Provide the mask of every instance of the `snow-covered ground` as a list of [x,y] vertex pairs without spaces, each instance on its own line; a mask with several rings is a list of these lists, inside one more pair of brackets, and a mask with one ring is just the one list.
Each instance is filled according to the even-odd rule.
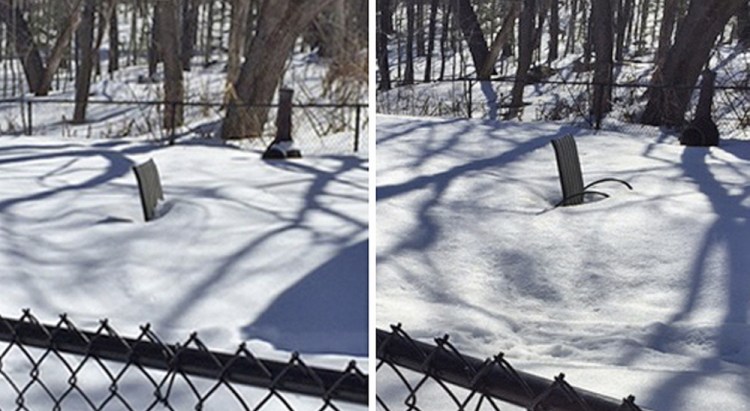
[[[96,329],[99,319],[108,318],[122,336],[138,336],[138,325],[149,323],[165,343],[185,341],[193,330],[210,349],[233,352],[243,340],[258,357],[287,361],[292,351],[300,352],[306,363],[342,371],[352,358],[366,371],[368,346],[368,158],[351,155],[308,156],[298,161],[261,161],[259,151],[244,150],[199,137],[182,139],[172,147],[143,138],[98,140],[52,136],[16,137],[0,136],[0,281],[3,285],[0,314],[13,319],[28,307],[43,322],[54,323],[62,312],[83,329]],[[155,222],[144,223],[136,183],[131,167],[153,157],[159,169],[166,199]],[[15,366],[7,361],[4,371],[19,370],[18,378],[29,374],[22,361]]]
[[[503,351],[514,367],[550,378],[563,371],[571,384],[618,399],[634,393],[639,405],[661,411],[696,409],[746,410],[750,399],[750,329],[748,314],[750,253],[750,141],[729,138],[716,148],[685,148],[676,138],[655,128],[628,125],[626,133],[613,130],[596,132],[560,124],[377,116],[377,327],[384,328],[399,321],[412,336],[428,341],[447,332],[463,353],[483,358]],[[612,196],[606,200],[591,199],[583,206],[551,209],[561,196],[551,139],[570,133],[576,137],[586,182],[610,176],[630,181],[633,192],[617,184],[597,186]],[[395,392],[401,382],[378,376],[378,392]]]
[[[127,329],[149,321],[158,333],[168,338],[184,338],[191,330],[199,331],[211,346],[231,347],[243,340],[263,340],[282,350],[366,357],[367,267],[367,159],[353,156],[308,157],[298,161],[263,162],[258,154],[200,140],[169,146],[134,140],[89,141],[51,137],[0,137],[0,168],[4,177],[0,190],[2,230],[0,234],[0,277],[4,290],[0,311],[7,316],[26,307],[47,320],[65,311],[82,326],[107,316],[116,328]],[[132,166],[153,157],[159,169],[166,198],[160,219],[144,224]]]

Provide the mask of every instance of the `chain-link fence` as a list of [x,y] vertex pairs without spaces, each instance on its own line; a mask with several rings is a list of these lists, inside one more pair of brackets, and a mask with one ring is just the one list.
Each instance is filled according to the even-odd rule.
[[[597,85],[590,81],[536,79],[528,84],[524,104],[513,119],[536,121],[561,121],[592,128],[596,127],[624,129],[630,127],[639,128],[638,117],[646,106],[649,91],[655,87],[637,80],[630,82],[613,83],[605,85],[612,88],[612,111],[606,114],[601,124],[597,124],[589,110],[594,89]],[[510,92],[514,82],[512,77],[481,81],[463,78],[396,87],[386,92],[378,92],[376,100],[378,113],[406,115],[463,118],[504,119],[509,112],[511,101]],[[723,137],[750,139],[750,88],[743,79],[716,84],[713,102],[713,118]],[[689,120],[696,108],[700,87],[695,85],[692,99],[686,115]]]
[[368,376],[352,361],[342,372],[308,365],[295,353],[285,362],[259,358],[243,344],[233,353],[223,353],[209,350],[194,333],[184,343],[165,344],[146,324],[135,338],[122,336],[105,320],[94,331],[77,328],[65,314],[53,325],[43,324],[27,310],[17,319],[0,317],[0,410],[46,411],[51,410],[257,410],[365,410],[367,406]]
[[[227,107],[221,103],[191,102],[178,103],[183,109],[185,125],[172,130],[163,127],[165,103],[161,101],[115,100],[88,100],[85,123],[75,124],[71,121],[75,104],[74,100],[43,98],[20,98],[0,101],[0,133],[10,134],[39,135],[101,139],[146,136],[153,139],[165,141],[186,138],[211,138],[219,135]],[[306,154],[346,154],[366,151],[368,146],[367,138],[369,123],[367,106],[362,104],[297,104],[292,106],[292,136],[297,146]],[[268,146],[275,136],[276,130],[275,120],[278,104],[263,106],[270,111],[262,135],[241,140],[244,147],[262,150]]]
[[646,410],[635,404],[635,397],[630,396],[620,401],[571,386],[562,374],[550,380],[514,369],[501,353],[490,358],[483,360],[462,354],[449,340],[448,335],[435,339],[435,345],[424,343],[411,338],[399,325],[392,326],[390,331],[378,329],[376,335],[377,351],[377,408],[383,410],[506,410],[513,409],[533,411],[632,411]]

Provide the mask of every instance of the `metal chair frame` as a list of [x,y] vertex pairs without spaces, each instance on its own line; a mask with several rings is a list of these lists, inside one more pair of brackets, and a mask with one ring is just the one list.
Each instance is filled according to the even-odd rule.
[[603,192],[589,189],[591,187],[603,182],[617,182],[622,184],[632,191],[632,186],[626,181],[614,178],[602,178],[584,186],[584,184],[580,162],[576,142],[572,135],[569,134],[561,138],[552,140],[552,144],[554,148],[555,152],[563,197],[554,207],[576,205],[582,204],[586,194],[600,195],[608,199],[609,195]]

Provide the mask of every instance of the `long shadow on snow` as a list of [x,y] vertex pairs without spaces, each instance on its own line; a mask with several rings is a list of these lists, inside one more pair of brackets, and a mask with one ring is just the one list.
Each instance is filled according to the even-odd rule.
[[[549,144],[552,139],[560,137],[566,134],[575,134],[581,132],[578,128],[564,126],[551,135],[548,130],[539,130],[543,135],[530,140],[498,155],[465,163],[431,175],[422,175],[405,182],[377,187],[376,194],[378,202],[420,190],[429,189],[432,194],[420,207],[418,212],[420,224],[417,232],[412,234],[407,242],[397,245],[395,249],[408,249],[423,250],[435,243],[439,234],[439,227],[430,214],[428,210],[439,204],[444,194],[457,179],[474,172],[499,168]],[[452,146],[443,146],[440,151],[448,151],[455,148],[461,144],[461,138],[445,138],[452,142]],[[487,121],[478,124],[495,127],[494,132],[503,129],[498,122]],[[467,127],[478,123],[467,122]],[[421,161],[427,161],[426,155]],[[489,139],[497,136],[488,135]],[[428,156],[435,155],[431,151]],[[545,204],[539,204],[541,209]]]
[[[438,241],[440,236],[440,225],[431,215],[430,210],[439,204],[449,187],[462,177],[473,172],[500,168],[504,164],[508,164],[536,150],[548,145],[552,139],[568,134],[580,134],[582,130],[575,127],[563,126],[551,134],[549,130],[539,129],[540,136],[520,144],[509,150],[494,156],[468,162],[431,175],[419,176],[402,183],[377,187],[377,202],[383,201],[423,189],[431,190],[432,195],[420,205],[417,211],[419,224],[416,232],[410,233],[407,239],[387,250],[378,247],[378,262],[382,263],[389,260],[391,255],[396,255],[405,250],[423,251],[428,249]],[[449,292],[450,285],[436,283],[435,277],[428,276],[430,282],[426,287],[435,298],[447,304],[466,305],[488,316],[498,317],[498,314],[479,306],[473,305]],[[492,135],[512,126],[492,121],[469,121],[463,131],[468,132],[477,126],[492,127],[487,135],[488,139],[497,139],[498,135]],[[428,253],[424,253],[425,264],[434,272],[439,270],[439,264],[431,259]],[[406,272],[406,276],[411,278],[414,284],[424,282],[426,277],[420,273]],[[455,144],[451,147],[442,146],[442,151],[448,151],[462,143],[460,138],[446,138]],[[515,320],[503,317],[503,321],[513,324]],[[389,263],[398,265],[397,258]],[[388,218],[379,213],[377,218]],[[529,125],[523,125],[527,131]],[[549,177],[556,179],[557,175]]]
[[367,322],[368,298],[367,291],[368,241],[364,240],[342,250],[339,254],[314,270],[293,286],[285,291],[254,321],[242,329],[245,339],[259,338],[272,343],[276,347],[284,350],[311,353],[336,353],[357,356],[367,356]]
[[[327,243],[342,247],[355,241],[357,236],[367,232],[367,224],[340,213],[324,205],[318,197],[328,197],[332,194],[326,192],[327,186],[335,181],[340,181],[339,176],[358,168],[363,168],[366,160],[353,157],[339,157],[341,163],[338,169],[332,172],[325,172],[308,165],[301,161],[266,162],[271,167],[276,167],[296,171],[303,177],[315,177],[305,196],[305,203],[301,206],[298,214],[292,218],[287,219],[284,225],[268,232],[264,235],[255,239],[237,250],[222,262],[213,273],[184,294],[182,298],[173,304],[170,310],[162,315],[157,328],[165,329],[171,326],[197,307],[199,302],[211,294],[210,289],[236,273],[236,266],[265,243],[280,235],[292,230],[305,229],[312,233],[312,241],[317,244]],[[317,227],[307,221],[310,213],[321,212],[335,217],[356,228],[351,235],[335,239],[331,239],[327,233],[319,231]],[[366,192],[366,187],[361,188]]]
[[[727,251],[729,266],[726,273],[726,313],[715,338],[717,343],[715,356],[700,360],[701,369],[707,373],[720,373],[722,361],[750,365],[750,358],[743,358],[741,352],[748,343],[748,326],[748,305],[750,297],[750,279],[747,275],[747,269],[750,265],[750,256],[747,252],[747,246],[750,242],[750,231],[747,223],[750,218],[750,208],[742,204],[750,197],[750,186],[745,186],[740,194],[731,194],[712,174],[706,161],[711,152],[704,148],[686,147],[683,152],[681,161],[685,175],[695,181],[710,201],[714,212],[718,218],[705,234],[702,245],[695,257],[690,274],[691,286],[681,309],[673,315],[667,323],[658,328],[648,339],[647,346],[657,349],[667,349],[675,323],[688,317],[694,309],[704,284],[710,277],[708,260],[712,252],[723,247]],[[691,373],[687,376],[680,374],[666,380],[652,392],[652,398],[659,403],[652,405],[663,411],[677,410],[680,391],[688,391],[701,377],[702,373]],[[745,396],[750,399],[750,389],[745,388]],[[745,387],[750,387],[750,379],[745,378]]]
[[[0,201],[0,211],[21,203],[44,199],[63,192],[93,188],[129,173],[134,164],[125,154],[142,154],[160,148],[159,146],[147,145],[141,145],[126,149],[121,152],[104,149],[99,149],[95,147],[72,151],[57,151],[60,146],[41,146],[37,149],[53,152],[27,155],[23,155],[16,157],[0,159],[0,165],[17,164],[21,165],[26,162],[33,161],[67,158],[76,159],[87,157],[101,157],[108,161],[108,166],[100,173],[81,183],[64,186],[33,194],[20,196]],[[25,150],[31,145],[24,145]],[[12,147],[4,149],[12,151]]]

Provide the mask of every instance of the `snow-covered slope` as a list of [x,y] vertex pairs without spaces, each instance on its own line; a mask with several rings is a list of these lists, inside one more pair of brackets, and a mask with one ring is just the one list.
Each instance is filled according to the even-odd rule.
[[[258,152],[244,151],[207,140],[184,140],[170,147],[143,140],[88,140],[54,137],[0,137],[0,281],[3,285],[0,314],[11,317],[28,307],[45,322],[64,312],[81,327],[93,326],[106,316],[123,335],[135,335],[139,324],[149,323],[166,342],[183,340],[195,330],[211,349],[234,349],[242,340],[250,340],[249,348],[285,359],[292,350],[320,358],[332,355],[337,369],[354,357],[364,360],[367,354],[367,327],[368,159],[354,156],[310,156],[297,161],[263,162]],[[166,199],[160,219],[144,224],[132,166],[153,157],[161,175]]]
[[[378,116],[377,121],[377,325],[381,328],[400,321],[411,335],[425,340],[448,332],[454,344],[468,354],[484,358],[503,350],[516,368],[550,377],[564,371],[571,384],[617,398],[635,393],[639,404],[660,411],[695,409],[745,410],[750,399],[750,327],[748,320],[750,245],[750,143],[740,140],[725,140],[719,148],[684,148],[676,138],[649,127],[628,126],[629,133],[587,130],[551,123],[523,123]],[[576,137],[586,182],[610,176],[630,181],[633,192],[616,183],[597,186],[612,196],[606,200],[591,199],[583,206],[551,209],[561,196],[551,139],[569,133]],[[400,383],[378,379],[379,392]]]

